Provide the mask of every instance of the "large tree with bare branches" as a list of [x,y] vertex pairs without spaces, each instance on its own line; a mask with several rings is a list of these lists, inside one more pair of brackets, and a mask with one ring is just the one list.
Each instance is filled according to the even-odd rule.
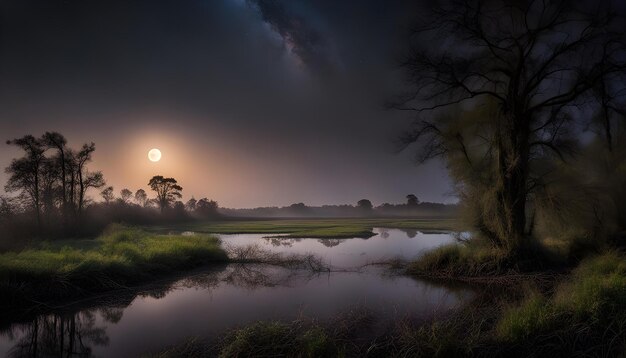
[[423,161],[438,156],[446,156],[465,162],[452,169],[462,172],[459,188],[462,197],[478,187],[488,199],[476,201],[475,227],[495,245],[517,252],[530,246],[531,212],[533,194],[542,183],[542,174],[535,170],[535,164],[551,156],[564,161],[572,152],[577,134],[577,125],[601,110],[607,143],[611,145],[611,121],[617,119],[619,105],[616,81],[624,74],[625,62],[624,34],[616,17],[605,4],[582,9],[565,0],[521,1],[488,0],[455,0],[435,9],[429,18],[414,29],[411,49],[401,64],[408,74],[409,89],[390,104],[395,108],[415,112],[414,127],[401,139],[405,146],[420,143],[419,160]]

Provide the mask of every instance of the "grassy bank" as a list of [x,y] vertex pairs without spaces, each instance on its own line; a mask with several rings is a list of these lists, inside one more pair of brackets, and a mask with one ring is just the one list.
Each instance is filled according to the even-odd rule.
[[291,238],[367,238],[373,236],[372,228],[379,227],[396,228],[410,230],[439,231],[454,230],[457,222],[452,219],[292,219],[280,220],[229,221],[203,222],[192,222],[168,226],[151,227],[146,229],[161,231],[191,231],[201,233],[237,234],[254,233],[272,235],[283,234]]
[[229,332],[216,341],[210,342],[192,338],[158,353],[158,357],[244,356],[249,357],[274,356],[301,357],[327,356],[412,357],[455,357],[478,356],[543,357],[623,357],[626,352],[626,258],[623,253],[607,252],[584,260],[571,273],[547,287],[529,279],[505,290],[484,291],[462,307],[427,321],[406,319],[397,321],[384,330],[370,330],[374,317],[365,315],[341,321],[321,322],[297,320],[290,322],[271,321],[254,323]]
[[19,252],[0,253],[0,301],[3,306],[22,305],[41,300],[60,300],[123,287],[127,285],[151,279],[156,275],[196,266],[210,262],[227,261],[226,253],[222,250],[218,239],[208,236],[198,236],[154,235],[138,229],[116,226],[110,228],[95,240],[75,240],[40,244],[36,247]]
[[506,308],[503,312],[495,327],[496,336],[504,343],[520,352],[536,352],[542,355],[564,355],[572,356],[584,354],[588,356],[616,356],[626,353],[626,257],[622,254],[612,251],[585,260],[575,269],[567,280],[556,287],[553,292],[543,293],[537,290],[529,292],[522,302]]

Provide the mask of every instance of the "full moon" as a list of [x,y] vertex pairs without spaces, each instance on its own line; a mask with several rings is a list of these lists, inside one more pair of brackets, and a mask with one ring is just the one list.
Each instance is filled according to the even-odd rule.
[[161,158],[161,153],[159,149],[153,148],[155,149],[151,149],[148,153],[148,157],[150,161],[154,162],[158,162]]

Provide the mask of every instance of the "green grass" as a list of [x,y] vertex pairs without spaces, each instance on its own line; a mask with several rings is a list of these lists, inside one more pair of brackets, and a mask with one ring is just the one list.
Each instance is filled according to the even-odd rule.
[[516,304],[509,304],[501,313],[495,325],[493,336],[498,345],[507,347],[521,355],[532,353],[537,356],[618,356],[626,353],[626,257],[618,252],[611,251],[583,260],[567,279],[548,292],[531,291],[524,300]]
[[284,234],[292,238],[350,238],[354,237],[365,238],[373,236],[372,228],[379,227],[437,231],[454,230],[456,226],[456,221],[452,219],[292,219],[287,220],[273,220],[198,222],[193,222],[168,226],[162,226],[146,228],[147,230],[168,231],[191,231],[201,233],[235,234],[254,233],[271,235],[276,234]]
[[215,261],[227,261],[226,253],[221,249],[219,239],[209,236],[154,235],[138,229],[115,226],[110,228],[95,240],[79,240],[40,244],[36,247],[19,252],[11,252],[0,254],[0,292],[3,300],[13,301],[46,298],[66,298],[92,291],[100,291],[117,288],[151,278],[156,275]]
[[550,249],[539,243],[522,253],[512,253],[504,249],[495,247],[480,239],[473,239],[462,243],[443,246],[428,252],[407,266],[407,273],[416,276],[430,276],[434,278],[463,279],[471,278],[490,277],[501,279],[504,275],[537,272],[544,270],[562,269],[566,263],[566,257],[558,252]]
[[334,357],[339,356],[340,350],[337,346],[335,340],[327,333],[325,329],[317,325],[304,327],[297,322],[287,323],[272,321],[270,322],[259,322],[234,331],[225,337],[219,353],[219,357],[257,356],[262,357],[292,356],[305,357]]
[[466,244],[446,245],[426,253],[416,261],[411,263],[407,269],[407,273],[415,275],[430,275],[442,277],[463,277],[493,275],[502,273],[506,265],[507,257],[506,252],[475,242]]
[[369,330],[373,316],[366,311],[357,309],[338,315],[327,321],[322,322],[307,318],[299,318],[292,321],[258,321],[227,331],[215,340],[210,340],[193,337],[152,355],[154,357],[304,357],[347,357],[365,356],[369,345],[363,346],[364,341],[361,335]]

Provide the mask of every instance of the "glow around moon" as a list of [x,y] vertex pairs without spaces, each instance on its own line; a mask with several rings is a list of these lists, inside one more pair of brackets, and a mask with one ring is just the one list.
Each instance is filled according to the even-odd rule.
[[161,158],[161,152],[159,149],[153,148],[148,153],[148,157],[150,161],[154,162],[158,162]]

